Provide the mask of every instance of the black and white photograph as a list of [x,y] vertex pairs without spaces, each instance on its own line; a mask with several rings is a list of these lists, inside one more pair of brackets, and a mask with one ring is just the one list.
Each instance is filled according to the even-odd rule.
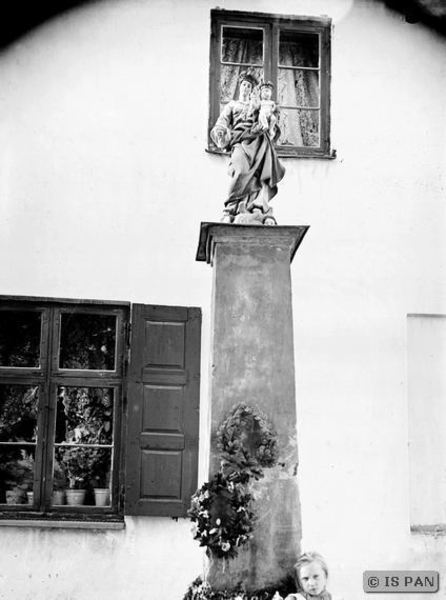
[[0,600],[446,600],[446,0],[52,0],[28,3],[5,1],[0,22]]

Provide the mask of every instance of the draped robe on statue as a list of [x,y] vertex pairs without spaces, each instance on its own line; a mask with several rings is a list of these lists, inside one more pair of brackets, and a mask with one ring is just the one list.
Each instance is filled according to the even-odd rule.
[[225,202],[225,214],[234,215],[245,212],[250,212],[257,207],[265,215],[273,214],[268,203],[277,193],[277,185],[284,175],[285,169],[278,159],[273,143],[267,132],[263,131],[258,119],[259,107],[250,102],[232,100],[226,105],[211,132],[211,136],[218,146],[227,148],[231,151],[231,155],[228,167],[228,173],[231,179],[228,196]]

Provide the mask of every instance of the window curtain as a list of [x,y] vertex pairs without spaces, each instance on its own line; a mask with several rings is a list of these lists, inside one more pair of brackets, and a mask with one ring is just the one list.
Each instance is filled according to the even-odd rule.
[[[280,49],[278,85],[274,95],[275,100],[279,105],[319,108],[320,99],[318,71],[282,68],[312,64],[315,59],[311,50],[300,44],[281,42]],[[260,41],[248,40],[230,37],[223,37],[222,61],[236,64],[221,64],[220,99],[220,110],[229,101],[238,97],[238,80],[241,72],[249,68],[251,72],[255,73],[259,81],[263,79],[263,66],[254,66],[262,62],[262,45]],[[293,109],[281,109],[279,115],[279,123],[281,134],[279,141],[279,145],[306,146],[319,146],[319,110],[304,110],[295,108]]]
[[[224,62],[238,63],[240,64],[221,65],[221,110],[228,101],[238,98],[238,86],[240,74],[249,69],[257,78],[260,82],[263,76],[262,58],[263,50],[261,41],[246,40],[228,37],[223,39],[222,58]],[[252,66],[256,64],[260,66]]]
[[[277,99],[280,105],[319,109],[320,102],[319,79],[319,74],[317,70],[306,70],[286,67],[304,66],[317,64],[317,57],[312,56],[312,51],[306,47],[292,42],[281,42],[279,62]],[[280,119],[281,136],[278,143],[283,145],[306,146],[319,146],[319,120],[320,110],[282,109]]]

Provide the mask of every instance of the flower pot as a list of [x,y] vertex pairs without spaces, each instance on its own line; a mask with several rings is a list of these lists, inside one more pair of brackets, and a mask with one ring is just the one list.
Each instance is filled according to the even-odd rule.
[[110,501],[110,497],[109,490],[108,488],[95,488],[94,491],[95,498],[95,502],[96,506],[105,506],[109,505]]
[[64,492],[63,490],[57,490],[53,492],[52,499],[52,505],[62,505],[65,503]]
[[17,491],[13,490],[7,490],[6,493],[6,503],[10,505],[15,504],[21,504],[22,500],[21,496]]
[[23,504],[27,502],[26,494],[25,491],[21,490],[17,488],[15,488],[11,490],[6,490],[6,503],[9,504]]
[[67,504],[74,506],[83,505],[84,503],[86,491],[85,489],[67,489],[66,492],[66,496]]

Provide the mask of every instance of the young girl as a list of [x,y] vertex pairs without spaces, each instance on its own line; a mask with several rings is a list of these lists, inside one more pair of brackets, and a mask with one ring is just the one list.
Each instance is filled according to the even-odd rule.
[[308,552],[300,556],[295,566],[295,574],[299,592],[288,595],[285,600],[342,600],[341,598],[332,596],[327,590],[326,587],[328,576],[328,569],[325,560],[318,554],[314,552]]

